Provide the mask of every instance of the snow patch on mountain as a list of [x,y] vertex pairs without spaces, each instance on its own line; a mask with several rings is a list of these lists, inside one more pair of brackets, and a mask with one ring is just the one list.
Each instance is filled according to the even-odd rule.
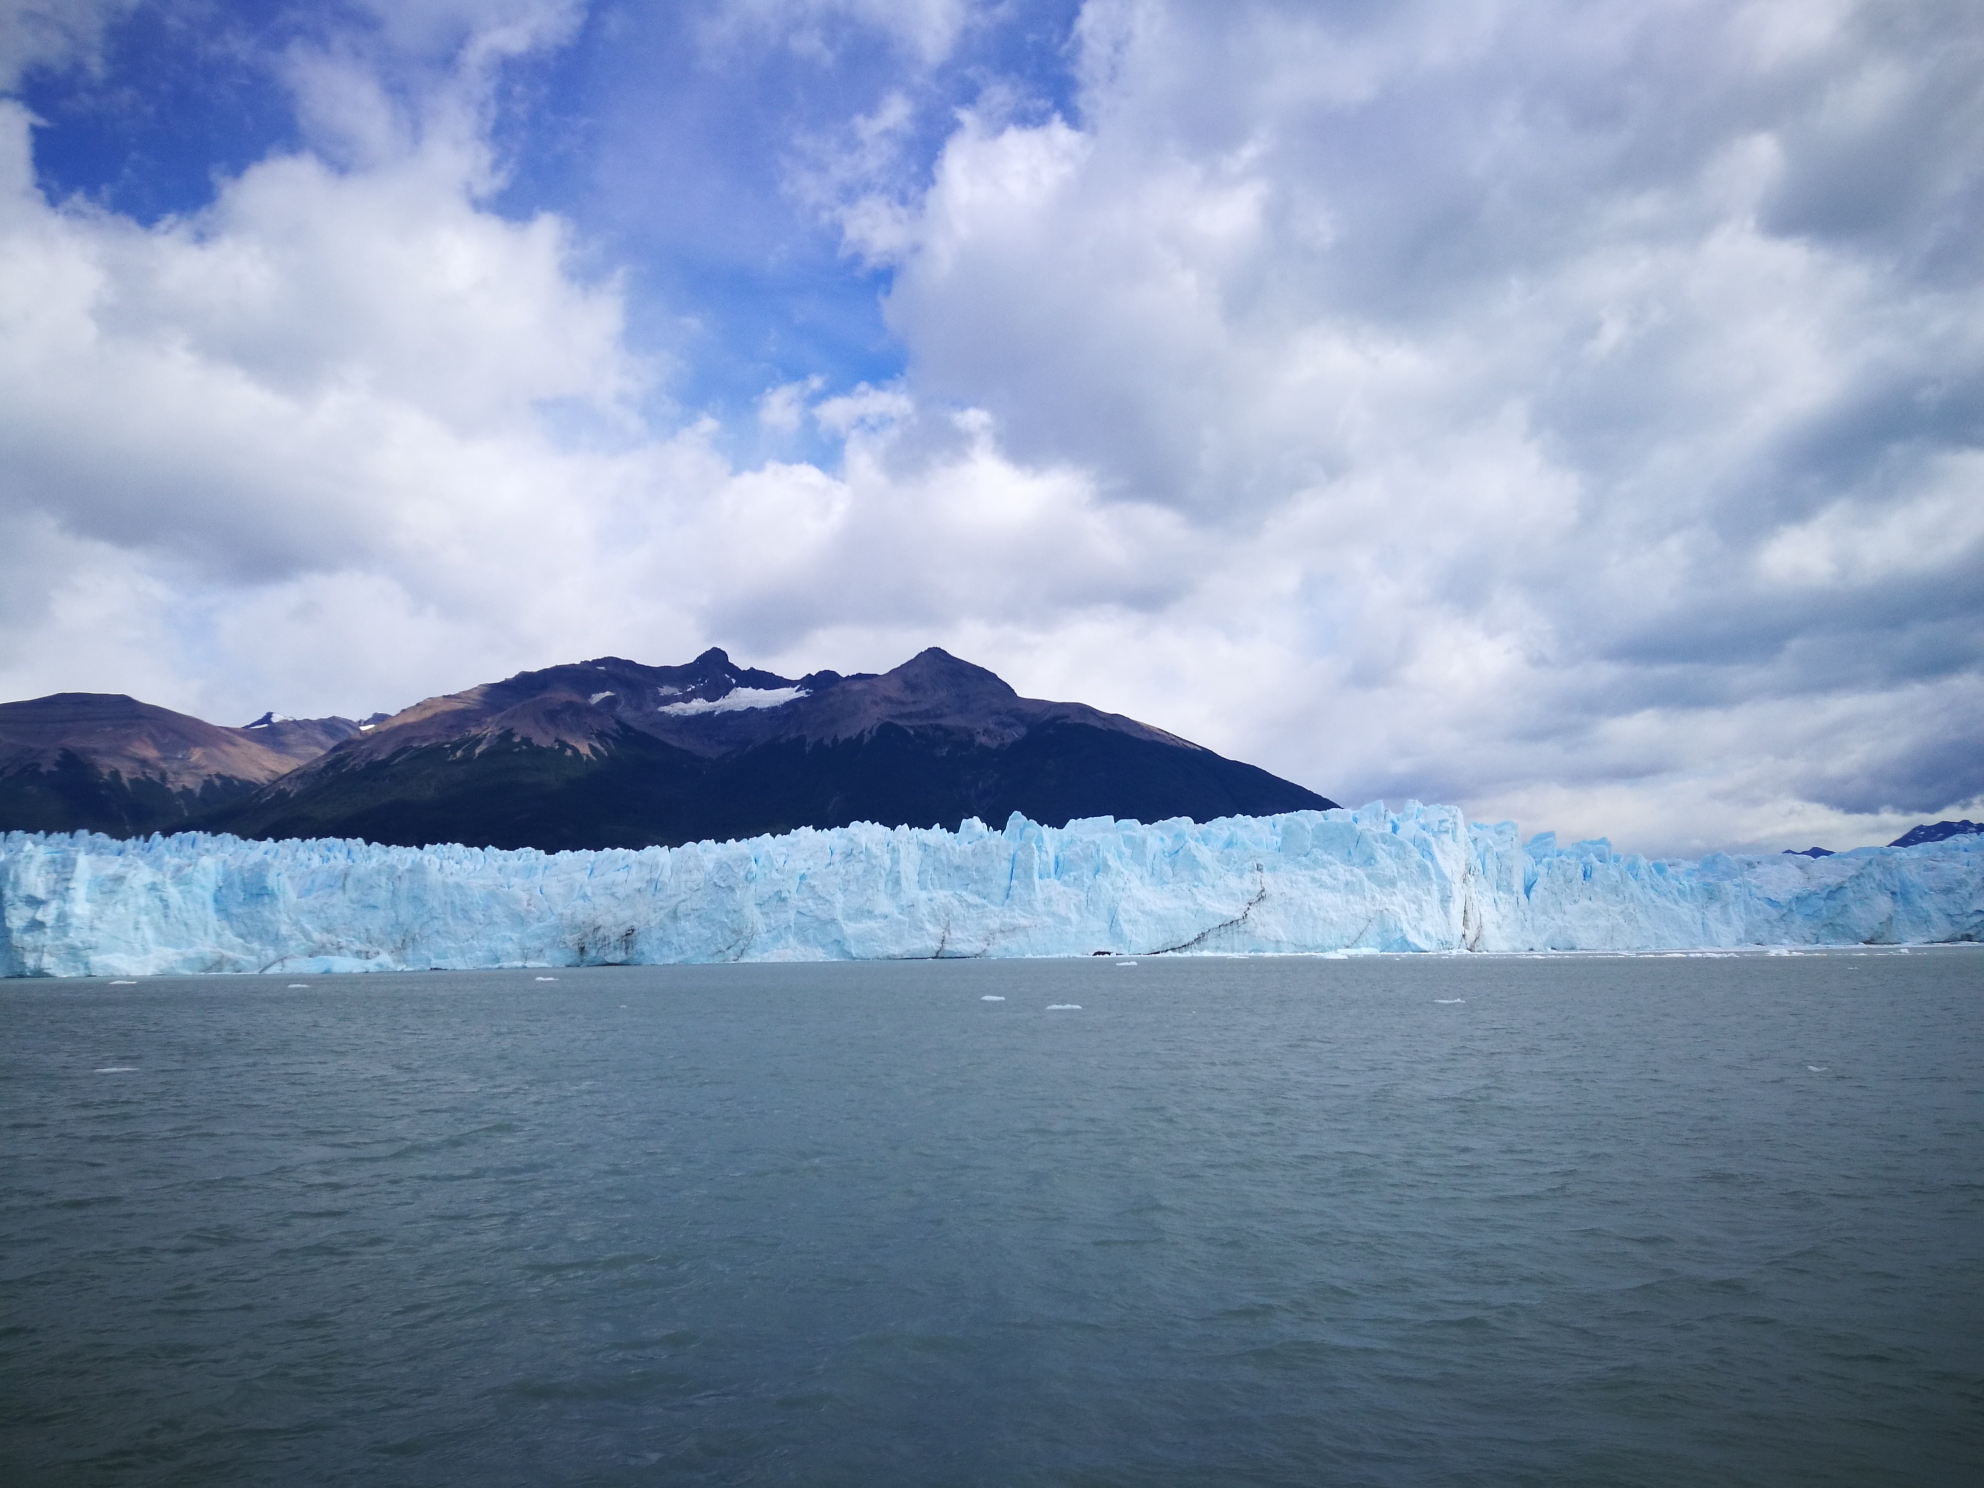
[[771,708],[795,701],[808,695],[805,689],[795,686],[781,688],[761,689],[738,687],[718,699],[693,699],[679,703],[663,705],[658,711],[678,715],[725,712]]

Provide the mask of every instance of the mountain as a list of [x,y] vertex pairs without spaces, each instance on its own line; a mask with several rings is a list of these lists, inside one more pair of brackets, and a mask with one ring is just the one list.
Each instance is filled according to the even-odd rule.
[[652,667],[613,657],[544,669],[421,702],[372,726],[242,799],[202,815],[196,825],[258,838],[340,836],[410,847],[441,842],[551,849],[626,847],[731,839],[867,820],[889,825],[952,826],[969,816],[1001,824],[1015,809],[1044,824],[1102,815],[1146,821],[1327,808],[1332,802],[1304,788],[1128,718],[1078,704],[1025,699],[994,674],[932,647],[886,675],[817,672],[795,679],[737,666],[717,648],[682,666]]
[[0,705],[0,830],[67,831],[81,828],[123,837],[178,828],[194,817],[244,797],[360,729],[345,719],[291,720],[274,727],[224,728],[119,694],[65,693]]
[[1917,825],[1888,845],[1892,847],[1908,847],[1929,842],[1941,841],[1956,836],[1984,832],[1984,825],[1966,820],[1947,821]]
[[361,722],[339,717],[304,719],[276,715],[271,712],[235,731],[253,738],[255,742],[297,764],[308,762],[345,740],[354,737],[384,721],[388,715],[379,712]]
[[[1975,833],[1984,833],[1984,825],[1966,820],[1944,821],[1931,824],[1919,824],[1890,843],[1889,847],[1910,847],[1925,843],[1941,841],[1957,836]],[[1803,850],[1784,850],[1786,854],[1813,857],[1834,856],[1830,850],[1814,847]]]

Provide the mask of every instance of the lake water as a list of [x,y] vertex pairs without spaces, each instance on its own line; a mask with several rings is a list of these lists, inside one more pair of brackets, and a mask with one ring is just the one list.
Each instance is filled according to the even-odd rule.
[[0,984],[0,1478],[11,1484],[937,1484],[1188,1485],[1309,1484],[1966,1484],[1984,1483],[1984,949],[1729,958],[1395,958],[750,966],[391,976]]

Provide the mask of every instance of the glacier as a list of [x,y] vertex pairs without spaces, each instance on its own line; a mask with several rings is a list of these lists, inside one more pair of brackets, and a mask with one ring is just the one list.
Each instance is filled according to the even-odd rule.
[[1521,841],[1514,823],[1470,823],[1457,807],[1407,804],[1148,825],[1099,817],[1049,829],[1016,815],[998,830],[968,819],[956,831],[865,825],[670,848],[552,853],[445,846],[400,849],[347,840],[255,841],[197,834],[118,840],[90,834],[6,834],[0,841],[0,975],[126,977],[219,972],[311,973],[702,962],[1034,956],[1379,952],[1644,951],[1984,940],[1984,837],[1969,836],[1908,848],[1866,848],[1822,858],[1712,855],[1698,860],[1650,860],[1593,840],[1560,847],[1549,833]]

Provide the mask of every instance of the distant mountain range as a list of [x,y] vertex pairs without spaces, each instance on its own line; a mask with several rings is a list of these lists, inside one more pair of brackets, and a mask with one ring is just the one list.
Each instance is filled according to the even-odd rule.
[[277,720],[270,715],[244,728],[221,727],[122,695],[63,693],[25,702],[0,704],[0,829],[58,831],[83,828],[121,837],[179,828],[188,821],[232,804],[361,731],[362,724],[347,719]]
[[406,846],[443,842],[546,849],[634,847],[852,824],[953,826],[970,815],[998,825],[1015,809],[1044,824],[1102,815],[1146,821],[1329,808],[1317,793],[1134,720],[1083,705],[1022,698],[996,675],[932,647],[885,675],[816,672],[796,679],[738,666],[714,648],[684,666],[652,667],[612,657],[529,672],[364,720],[262,718],[243,728],[223,728],[119,695],[67,694],[0,706],[0,829],[101,831],[117,837],[191,828],[270,838],[338,836]]
[[[1947,820],[1929,824],[1919,824],[1887,845],[1898,848],[1945,840],[1958,836],[1984,832],[1984,825],[1966,820]],[[1815,846],[1804,850],[1785,850],[1786,854],[1817,858],[1836,855],[1830,850]]]
[[1895,847],[1909,847],[1924,843],[1945,840],[1957,836],[1984,832],[1984,823],[1975,823],[1968,820],[1946,821],[1917,825],[1888,845]]

